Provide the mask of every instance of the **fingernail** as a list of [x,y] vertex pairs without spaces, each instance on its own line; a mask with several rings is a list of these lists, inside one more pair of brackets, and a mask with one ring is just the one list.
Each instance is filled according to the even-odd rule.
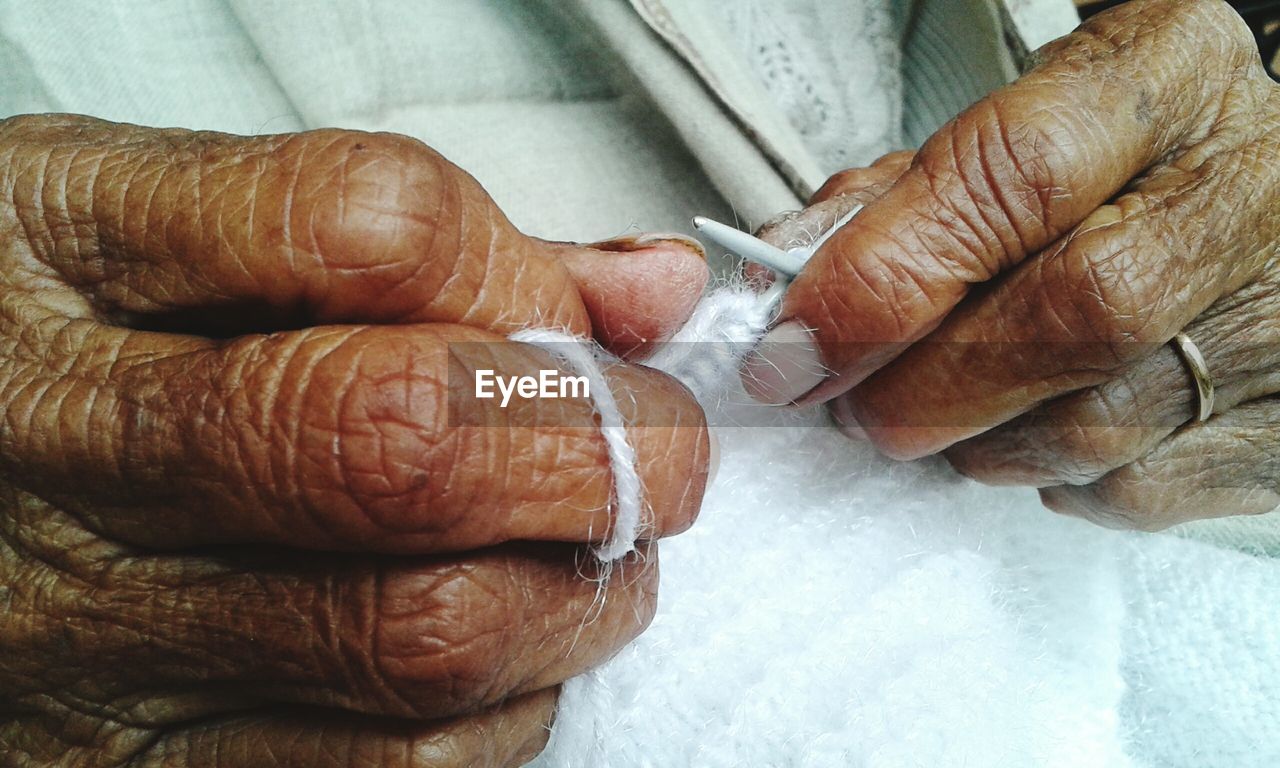
[[709,445],[708,473],[706,487],[709,488],[713,485],[719,470],[721,458],[721,452],[719,440],[714,429],[708,429]]
[[648,233],[640,236],[635,239],[636,245],[646,246],[658,242],[672,242],[680,244],[696,251],[701,254],[705,254],[705,250],[701,242],[695,238],[681,233]]
[[869,438],[865,429],[861,426],[853,415],[848,395],[837,398],[831,402],[829,409],[837,428],[840,432],[854,441],[863,442],[868,442]]
[[826,379],[826,371],[822,363],[812,334],[799,321],[785,321],[767,333],[743,363],[740,373],[746,391],[756,400],[772,404],[782,404],[794,402]]
[[694,253],[700,258],[705,259],[705,250],[701,242],[687,235],[676,233],[646,233],[641,235],[629,236],[589,244],[588,247],[596,250],[612,252],[630,252],[647,249],[663,243],[672,243]]

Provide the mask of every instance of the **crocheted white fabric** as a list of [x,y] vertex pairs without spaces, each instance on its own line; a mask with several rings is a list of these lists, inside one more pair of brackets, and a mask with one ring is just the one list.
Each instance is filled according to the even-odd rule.
[[1183,539],[1115,532],[1045,511],[1031,490],[985,488],[958,477],[939,460],[895,464],[835,432],[821,409],[794,411],[751,404],[736,379],[736,360],[767,321],[769,305],[747,291],[725,287],[708,295],[680,336],[649,360],[689,384],[715,423],[722,449],[721,467],[693,530],[661,544],[662,582],[657,615],[650,629],[606,665],[567,683],[548,749],[534,764],[545,768],[613,766],[953,766],[1003,768],[1163,766],[1272,766],[1280,756],[1280,610],[1275,605],[1280,576],[1274,561]]
[[654,625],[606,665],[567,683],[549,747],[535,765],[560,768],[773,765],[1006,768],[1271,766],[1280,754],[1279,610],[1274,606],[1280,578],[1274,561],[1169,536],[1126,534],[1048,513],[1029,490],[984,488],[954,475],[941,460],[897,464],[836,433],[821,410],[792,411],[752,404],[736,380],[736,361],[768,319],[769,304],[742,289],[722,288],[706,297],[683,332],[649,361],[690,384],[716,426],[723,459],[696,526],[662,545],[662,589]]
[[[894,464],[833,431],[820,409],[796,412],[751,404],[736,381],[736,358],[767,320],[768,306],[748,292],[726,287],[706,297],[682,337],[651,360],[691,385],[717,425],[723,461],[698,523],[690,532],[662,544],[662,585],[658,615],[650,629],[607,665],[567,684],[550,745],[537,766],[1063,766],[1126,766],[1117,713],[1124,687],[1119,667],[1122,602],[1115,566],[1122,536],[1043,511],[1032,493],[990,490],[959,479],[938,462]],[[720,340],[722,345],[690,344],[689,339]]]

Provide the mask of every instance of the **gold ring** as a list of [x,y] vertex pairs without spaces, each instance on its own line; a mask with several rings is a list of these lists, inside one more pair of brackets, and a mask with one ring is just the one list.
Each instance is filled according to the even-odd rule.
[[1187,334],[1181,332],[1175,335],[1173,341],[1180,354],[1194,381],[1199,400],[1198,421],[1203,422],[1212,416],[1214,407],[1215,391],[1214,382],[1204,358],[1197,346]]

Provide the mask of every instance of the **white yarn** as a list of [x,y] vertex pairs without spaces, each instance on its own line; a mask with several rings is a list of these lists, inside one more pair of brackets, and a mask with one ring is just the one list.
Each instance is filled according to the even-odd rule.
[[756,344],[770,321],[776,301],[775,293],[760,294],[744,285],[730,284],[711,292],[701,300],[685,325],[646,360],[645,364],[671,375],[689,388],[704,407],[713,407],[719,400],[728,382],[734,377],[742,359]]
[[[735,381],[740,363],[764,334],[786,285],[780,278],[776,284],[762,293],[740,282],[728,282],[706,294],[693,311],[687,323],[645,361],[646,365],[672,376],[689,388],[702,407],[712,412],[721,403],[730,382]],[[608,543],[594,552],[601,561],[609,563],[634,551],[641,525],[643,490],[637,469],[634,449],[627,439],[625,422],[597,361],[609,354],[590,340],[550,329],[532,328],[513,333],[509,339],[542,347],[589,380],[594,407],[601,417],[601,430],[608,448],[617,511]],[[791,249],[804,263],[839,228],[850,221],[863,206],[857,206],[837,221],[808,248]]]
[[509,337],[513,341],[530,344],[543,349],[587,379],[595,409],[600,417],[600,430],[606,443],[614,485],[614,505],[616,509],[609,537],[605,544],[595,550],[596,556],[603,562],[611,562],[625,556],[634,550],[641,523],[643,491],[636,463],[635,450],[628,440],[624,419],[598,362],[600,352],[593,342],[560,331],[538,328],[517,331]]
[[[740,284],[712,292],[699,303],[688,322],[646,362],[649,366],[661,370],[687,385],[703,406],[716,401],[716,395],[737,369],[740,361],[750,350],[766,328],[776,299],[776,293],[759,294]],[[642,527],[643,491],[634,450],[627,436],[626,423],[598,362],[609,354],[590,340],[552,329],[530,328],[509,335],[511,340],[540,347],[588,380],[594,408],[600,417],[600,430],[606,443],[612,476],[615,513],[607,543],[594,550],[598,559],[607,564],[633,552]]]

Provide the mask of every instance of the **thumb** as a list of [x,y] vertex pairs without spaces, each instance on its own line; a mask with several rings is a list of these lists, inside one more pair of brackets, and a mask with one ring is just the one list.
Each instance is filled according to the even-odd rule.
[[575,283],[589,315],[596,340],[615,354],[632,358],[643,356],[656,343],[668,338],[685,323],[706,287],[710,276],[702,246],[695,240],[679,234],[648,234],[587,245],[551,244],[560,251],[560,258]]

